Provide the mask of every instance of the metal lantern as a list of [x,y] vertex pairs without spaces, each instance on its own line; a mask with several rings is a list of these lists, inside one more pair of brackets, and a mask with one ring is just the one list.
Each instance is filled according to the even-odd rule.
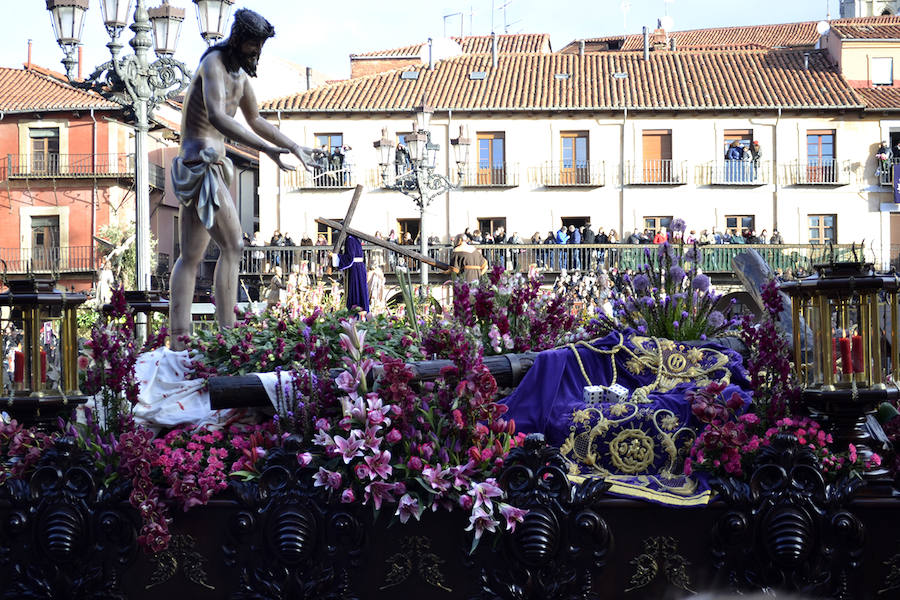
[[173,55],[176,50],[181,29],[185,16],[185,10],[171,5],[165,0],[161,6],[149,9],[148,13],[152,26],[156,54],[161,57]]
[[193,0],[196,7],[198,21],[202,37],[210,45],[214,43],[225,36],[225,30],[234,0]]
[[[894,273],[876,273],[871,264],[859,262],[843,262],[816,266],[816,274],[799,281],[782,283],[781,288],[792,298],[793,341],[795,373],[803,388],[802,397],[813,419],[820,421],[833,436],[839,447],[852,443],[864,461],[871,457],[873,440],[866,422],[882,402],[896,400],[900,395],[898,388],[898,292],[900,280]],[[886,468],[876,468],[867,472],[868,477],[881,477],[887,473]]]
[[0,293],[0,310],[4,316],[3,333],[14,345],[10,353],[12,377],[4,381],[4,391],[0,408],[21,420],[54,418],[59,411],[70,409],[72,404],[82,402],[86,399],[79,390],[78,372],[77,307],[87,299],[84,294],[56,290],[54,280],[27,279],[7,281],[8,292]]

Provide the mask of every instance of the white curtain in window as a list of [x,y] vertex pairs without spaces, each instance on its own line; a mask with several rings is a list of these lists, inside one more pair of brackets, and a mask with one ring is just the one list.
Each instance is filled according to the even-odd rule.
[[871,79],[873,84],[892,85],[893,83],[893,78],[892,65],[893,59],[889,57],[873,57],[871,60]]

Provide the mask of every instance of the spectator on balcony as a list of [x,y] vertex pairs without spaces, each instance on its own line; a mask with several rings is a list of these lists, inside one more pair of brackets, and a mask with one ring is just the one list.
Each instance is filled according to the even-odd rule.
[[777,229],[773,229],[772,237],[769,240],[769,244],[780,245],[784,243],[783,239],[781,235]]
[[475,229],[470,236],[470,242],[474,244],[479,244],[483,243],[483,238],[479,229]]
[[[554,266],[554,252],[549,250],[544,253],[545,257],[545,264],[547,268],[552,270]],[[554,233],[550,230],[543,243],[546,245],[556,245],[556,239]]]
[[[578,228],[573,225],[569,225],[568,230],[569,237],[568,242],[569,245],[580,245],[582,241],[581,234]],[[582,266],[581,254],[581,250],[577,248],[573,249],[574,259],[573,265],[576,270],[581,270]]]
[[661,244],[665,243],[669,241],[668,235],[665,226],[661,226],[658,232],[654,236],[652,242],[655,244]]
[[653,242],[654,234],[652,234],[648,228],[645,228],[641,234],[641,244],[648,244]]
[[703,229],[698,237],[697,242],[700,245],[708,245],[714,243],[714,240],[707,229]]
[[688,234],[684,239],[685,243],[689,244],[693,244],[697,242],[698,238],[697,239],[696,231],[692,229],[693,230],[690,230]]
[[407,149],[403,143],[397,145],[395,152],[395,172],[398,176],[410,170],[411,170],[411,160]]
[[751,173],[753,181],[758,178],[759,168],[761,157],[761,146],[757,140],[753,140],[749,147],[749,154],[751,162]]
[[[254,274],[262,271],[263,262],[265,258],[265,253],[261,250],[252,250],[251,255],[252,265]],[[265,242],[261,236],[260,230],[255,231],[252,239],[250,245],[254,247],[265,247]]]
[[764,244],[768,244],[768,235],[767,230],[764,229],[757,237],[757,242],[755,243]]
[[636,245],[641,244],[641,236],[639,231],[635,230],[628,234],[625,238],[625,243],[632,245]]
[[738,140],[733,140],[726,151],[725,155],[726,165],[726,181],[731,182],[739,182],[745,180],[744,173],[744,158],[745,152],[743,147]]
[[[565,224],[562,224],[556,233],[555,239],[556,245],[566,245],[569,241],[570,236],[569,236],[567,228]],[[568,268],[568,257],[564,249],[556,252],[558,258],[555,262],[557,263],[557,267],[561,270]]]
[[[616,244],[620,243],[619,237],[615,229],[610,229],[610,230],[607,236],[607,244]],[[618,264],[618,251],[614,249],[609,250],[609,258],[608,263],[610,266]]]
[[351,184],[351,179],[354,166],[354,155],[352,151],[352,147],[348,145],[344,145],[342,148],[343,160],[343,185],[348,186]]

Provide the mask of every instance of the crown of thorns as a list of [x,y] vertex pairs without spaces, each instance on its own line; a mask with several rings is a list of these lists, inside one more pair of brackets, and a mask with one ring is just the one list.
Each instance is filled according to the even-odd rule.
[[275,28],[263,17],[254,11],[247,9],[239,9],[234,14],[234,20],[229,38],[241,40],[244,39],[266,39],[275,36]]

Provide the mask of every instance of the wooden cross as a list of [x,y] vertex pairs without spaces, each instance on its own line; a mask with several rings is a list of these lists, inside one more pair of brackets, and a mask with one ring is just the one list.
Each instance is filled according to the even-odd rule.
[[443,262],[431,258],[408,248],[389,241],[380,239],[348,227],[354,214],[363,189],[363,185],[357,185],[344,220],[340,223],[329,219],[321,218],[314,219],[317,223],[325,225],[339,232],[332,251],[337,255],[348,234],[374,245],[390,250],[399,254],[422,262],[444,271],[450,270],[451,266]]

